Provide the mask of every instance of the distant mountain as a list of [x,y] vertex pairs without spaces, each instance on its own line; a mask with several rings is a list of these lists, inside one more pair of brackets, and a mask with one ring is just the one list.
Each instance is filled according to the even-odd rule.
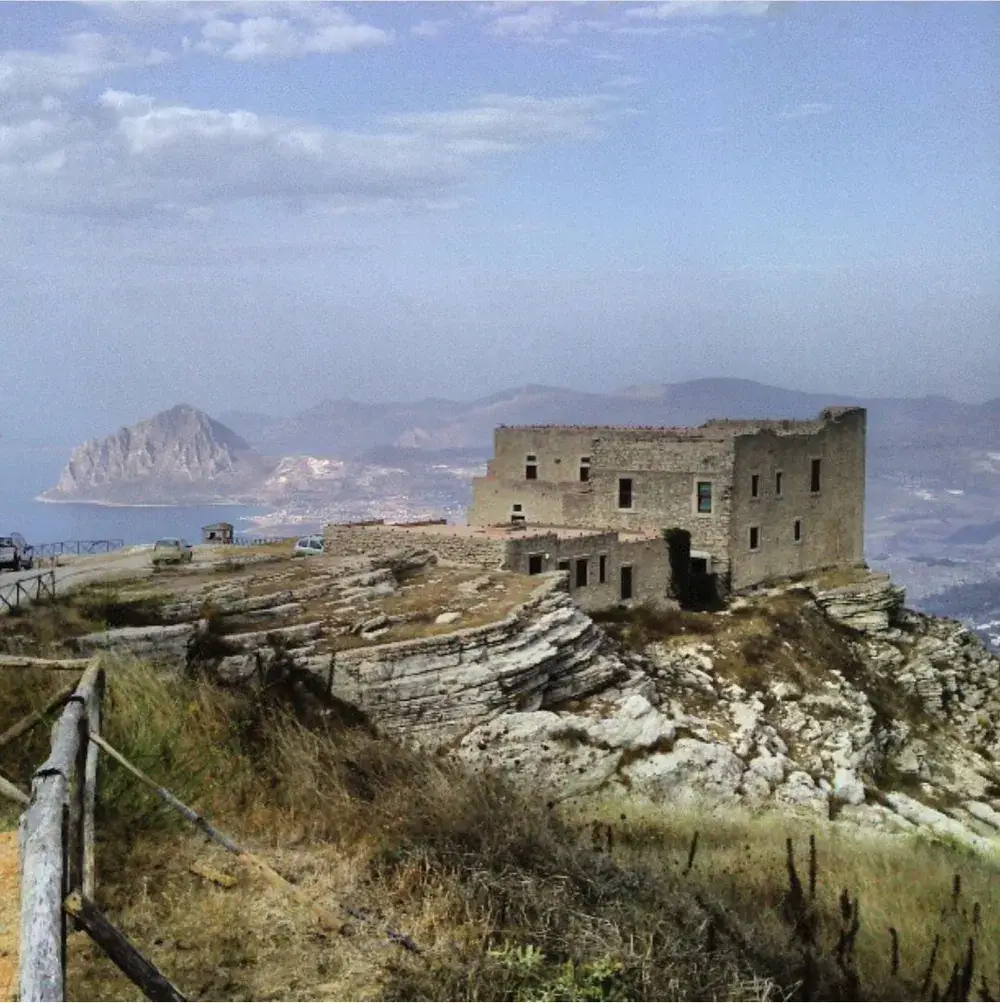
[[91,440],[74,450],[55,487],[42,493],[42,501],[90,501],[111,504],[199,504],[253,500],[259,482],[273,469],[276,463],[255,452],[242,437],[196,408],[181,404],[102,439]]
[[217,421],[247,441],[250,445],[255,445],[273,428],[280,423],[282,419],[268,414],[250,411],[230,411],[221,413],[218,417]]
[[434,399],[405,403],[365,404],[350,400],[328,400],[262,431],[258,445],[271,452],[306,453],[352,459],[380,445],[423,450],[455,449],[489,452],[494,427],[501,424],[605,424],[696,425],[713,418],[810,418],[829,405],[860,405],[869,410],[869,450],[875,464],[883,472],[936,469],[944,481],[975,474],[985,451],[997,450],[1000,412],[995,401],[977,407],[943,398],[868,398],[839,394],[811,394],[738,379],[704,379],[676,384],[644,384],[606,393],[589,393],[531,384],[467,402]]

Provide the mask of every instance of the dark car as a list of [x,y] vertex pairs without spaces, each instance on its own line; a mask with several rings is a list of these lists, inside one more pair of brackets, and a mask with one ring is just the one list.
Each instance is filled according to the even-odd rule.
[[22,569],[31,569],[33,565],[33,549],[19,533],[12,533],[5,536],[0,536],[0,569],[18,571]]

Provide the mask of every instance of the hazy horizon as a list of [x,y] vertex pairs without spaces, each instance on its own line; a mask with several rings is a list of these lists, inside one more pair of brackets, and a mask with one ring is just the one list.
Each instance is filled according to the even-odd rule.
[[183,401],[213,414],[242,410],[284,416],[334,397],[379,402],[440,397],[467,400],[532,383],[604,394],[631,384],[731,377],[812,393],[866,397],[944,396],[973,404],[1000,397],[1000,134],[996,124],[1000,7],[976,3],[378,3],[150,3],[6,3],[0,54],[0,283],[5,292],[0,391],[7,402],[0,443],[73,442],[106,434]]

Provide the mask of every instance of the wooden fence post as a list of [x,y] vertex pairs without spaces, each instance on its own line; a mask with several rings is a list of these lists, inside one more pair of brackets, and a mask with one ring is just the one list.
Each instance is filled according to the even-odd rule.
[[88,737],[83,782],[83,828],[82,893],[84,899],[93,900],[96,886],[95,843],[95,815],[99,750],[96,744],[88,740],[91,735],[101,735],[101,708],[105,687],[105,674],[103,669],[95,673],[95,681],[86,696]]
[[19,982],[19,997],[22,1003],[65,1000],[63,953],[64,932],[63,895],[63,806],[66,793],[66,777],[53,769],[45,774],[40,770],[32,784],[32,802],[24,816],[22,865]]
[[103,673],[96,658],[90,662],[73,697],[53,727],[51,754],[33,776],[31,802],[22,817],[21,842],[21,891],[19,997],[22,1002],[65,1000],[66,940],[66,914],[62,906],[67,894],[79,886],[86,872],[87,838],[93,834],[93,821],[87,822],[88,802],[87,785],[90,707],[99,697]]

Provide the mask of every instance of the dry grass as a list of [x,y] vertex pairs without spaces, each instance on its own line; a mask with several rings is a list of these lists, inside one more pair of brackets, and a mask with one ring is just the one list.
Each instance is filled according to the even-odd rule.
[[[561,812],[530,791],[515,791],[493,775],[475,776],[344,725],[307,728],[291,719],[280,686],[267,701],[153,675],[141,666],[122,664],[111,669],[108,736],[123,752],[335,913],[345,904],[371,911],[374,923],[343,913],[343,926],[324,931],[314,926],[297,905],[234,866],[234,858],[198,837],[111,764],[102,766],[98,895],[110,915],[192,999],[633,999],[920,998],[923,969],[946,907],[935,978],[942,990],[968,929],[983,953],[977,968],[995,983],[998,924],[989,895],[998,875],[992,863],[906,840],[858,842],[846,834],[819,833],[816,896],[797,911],[790,895],[783,836],[795,836],[799,879],[808,888],[808,834],[799,823],[691,815],[608,805],[599,813]],[[77,934],[70,953],[71,999],[135,999],[135,990]],[[861,899],[861,924],[844,966],[836,962],[835,942],[842,928],[838,897],[842,888]],[[223,889],[188,871],[196,859],[237,877],[235,888]],[[408,933],[423,951],[412,955],[385,939],[386,926]],[[900,967],[893,976],[888,926],[899,932]],[[962,889],[951,909],[954,872],[963,873]],[[689,849],[694,831],[700,834],[691,867]]]
[[[80,676],[79,672],[33,668],[29,669],[0,669],[0,733],[28,714],[41,709],[49,699]],[[33,771],[47,758],[50,745],[50,725],[55,716],[54,714],[16,741],[0,749],[0,772],[23,788],[28,789]],[[18,811],[15,806],[0,798],[0,830],[16,821]]]

